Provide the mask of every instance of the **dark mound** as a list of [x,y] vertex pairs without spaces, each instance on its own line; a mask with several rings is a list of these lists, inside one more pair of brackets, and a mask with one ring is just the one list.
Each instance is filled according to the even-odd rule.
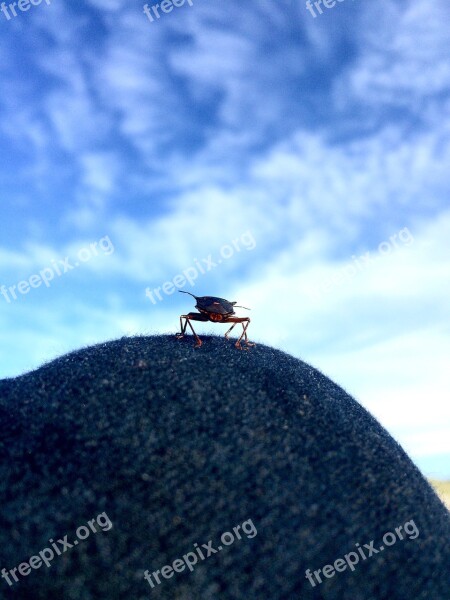
[[[11,580],[0,579],[0,597],[37,600],[146,599],[150,597],[185,600],[296,600],[313,598],[331,600],[444,600],[450,597],[448,536],[450,532],[449,513],[402,449],[368,413],[344,391],[312,367],[277,350],[261,345],[243,353],[222,338],[203,336],[204,347],[194,350],[192,337],[179,341],[170,336],[124,338],[69,354],[19,378],[0,382],[1,460],[0,497],[0,566]],[[39,553],[46,548],[55,555],[48,568],[39,562]],[[305,569],[318,570],[322,583],[305,578]],[[151,580],[153,588],[142,575],[159,570],[170,565]],[[17,583],[10,571],[22,563],[22,574],[16,570]],[[197,557],[192,573],[185,564]],[[68,543],[79,542],[71,548],[61,542],[66,534]]]

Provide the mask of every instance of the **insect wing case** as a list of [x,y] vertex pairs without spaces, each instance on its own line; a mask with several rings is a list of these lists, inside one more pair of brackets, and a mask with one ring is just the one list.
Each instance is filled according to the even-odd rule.
[[196,307],[200,312],[212,313],[226,315],[234,314],[234,309],[233,304],[225,299],[214,297],[198,297]]

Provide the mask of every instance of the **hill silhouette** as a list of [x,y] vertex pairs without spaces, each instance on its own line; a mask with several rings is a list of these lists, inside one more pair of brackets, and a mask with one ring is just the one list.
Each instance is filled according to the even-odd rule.
[[[444,600],[450,598],[449,557],[450,515],[425,479],[394,439],[352,397],[313,367],[280,351],[260,344],[247,352],[236,350],[232,342],[215,336],[202,336],[203,346],[194,350],[192,336],[179,340],[170,335],[120,339],[70,353],[18,378],[0,381],[1,464],[0,491],[0,569],[11,570],[65,536],[73,542],[76,529],[104,513],[113,526],[94,533],[52,560],[50,567],[35,568],[11,584],[0,578],[0,598],[26,600],[97,600],[165,598],[173,600],[301,600]],[[311,584],[304,571],[321,569],[374,540],[378,549],[385,533],[413,521],[419,535],[407,535],[349,568]],[[230,532],[221,550],[187,568],[151,584],[143,578],[145,569],[152,573],[209,543],[217,550],[223,532]],[[240,540],[232,529],[240,524]]]

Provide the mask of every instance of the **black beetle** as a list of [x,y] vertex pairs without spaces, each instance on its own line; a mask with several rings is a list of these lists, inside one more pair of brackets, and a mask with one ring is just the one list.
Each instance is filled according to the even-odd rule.
[[[180,324],[181,332],[175,336],[179,339],[184,337],[188,323],[196,340],[195,348],[202,346],[202,342],[194,330],[191,321],[209,321],[217,323],[233,323],[229,330],[224,334],[227,340],[229,334],[236,324],[241,323],[243,328],[242,333],[234,346],[242,350],[241,341],[244,337],[244,343],[248,346],[254,346],[255,344],[248,341],[247,333],[247,329],[251,319],[247,317],[239,317],[235,316],[234,308],[237,307],[235,302],[231,302],[225,299],[211,296],[198,297],[186,291],[180,290],[180,292],[189,294],[196,299],[196,307],[199,312],[191,312],[186,315],[180,315]],[[250,309],[238,306],[241,308]]]

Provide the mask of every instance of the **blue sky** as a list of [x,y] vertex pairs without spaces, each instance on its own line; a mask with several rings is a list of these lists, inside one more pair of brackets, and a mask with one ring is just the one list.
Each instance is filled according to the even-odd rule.
[[[0,377],[16,376],[72,349],[125,335],[177,331],[179,313],[194,309],[190,298],[173,292],[178,285],[198,295],[218,295],[252,308],[250,338],[286,350],[319,368],[356,397],[401,443],[426,474],[450,478],[449,294],[450,290],[450,43],[448,35],[450,8],[447,1],[343,1],[313,18],[302,1],[290,0],[259,0],[252,3],[194,0],[151,22],[143,13],[143,2],[112,0],[49,1],[9,18],[0,12],[0,221],[0,285],[6,286],[0,298]],[[220,327],[205,325],[198,332],[224,333]],[[193,283],[179,284],[188,273]]]

